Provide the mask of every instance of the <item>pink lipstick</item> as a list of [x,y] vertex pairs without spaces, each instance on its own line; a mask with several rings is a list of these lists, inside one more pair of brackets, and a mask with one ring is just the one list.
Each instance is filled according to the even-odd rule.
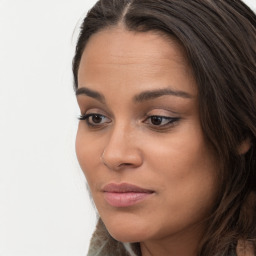
[[125,183],[120,184],[116,184],[112,183],[105,186],[104,186],[102,190],[104,194],[104,198],[107,202],[110,205],[114,207],[128,207],[138,203],[144,200],[154,193],[154,191],[142,188],[139,187],[134,185]]

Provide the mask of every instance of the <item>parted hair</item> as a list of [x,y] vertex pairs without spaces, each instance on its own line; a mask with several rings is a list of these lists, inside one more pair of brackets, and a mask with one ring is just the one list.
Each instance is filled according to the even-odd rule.
[[[215,150],[220,163],[220,168],[217,173],[219,180],[217,199],[212,213],[207,219],[207,228],[200,245],[198,256],[235,256],[238,241],[243,241],[245,246],[251,245],[255,253],[256,233],[256,17],[254,12],[240,0],[99,0],[88,13],[82,23],[73,61],[74,89],[78,88],[78,71],[82,55],[88,41],[93,34],[110,27],[123,26],[127,31],[145,32],[152,31],[173,38],[179,42],[184,49],[188,63],[191,67],[198,86],[198,99],[201,125],[205,136]],[[100,218],[92,239],[88,256],[140,255],[139,244],[127,244],[114,240],[109,234]],[[242,153],[237,149],[245,141],[249,141],[250,147],[248,151]]]

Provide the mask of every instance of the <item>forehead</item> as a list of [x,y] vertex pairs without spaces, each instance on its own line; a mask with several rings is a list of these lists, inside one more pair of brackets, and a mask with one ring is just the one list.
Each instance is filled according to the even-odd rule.
[[[195,90],[192,72],[190,67],[187,63],[183,47],[177,41],[155,32],[140,32],[128,31],[123,28],[110,28],[101,31],[93,35],[89,40],[85,48],[81,61],[78,73],[78,86],[87,86],[97,78],[99,83],[103,82],[107,79],[109,83],[114,83],[117,79],[129,82],[129,86],[133,84],[141,87],[144,83],[152,84],[153,79],[163,80],[169,74],[170,82],[173,80],[177,81],[185,77],[191,81],[189,88],[183,88],[190,91]],[[181,88],[172,88],[176,90]],[[167,87],[167,84],[162,85]],[[148,89],[155,89],[153,88],[145,88]]]
[[117,28],[111,28],[105,29],[91,36],[87,44],[83,54],[83,60],[91,60],[96,58],[99,62],[99,55],[115,59],[119,59],[120,64],[129,64],[134,58],[151,59],[151,61],[161,59],[165,59],[172,60],[175,56],[175,61],[187,66],[187,62],[185,60],[185,55],[182,46],[178,44],[176,40],[167,37],[156,32],[142,32],[128,31],[123,28]]

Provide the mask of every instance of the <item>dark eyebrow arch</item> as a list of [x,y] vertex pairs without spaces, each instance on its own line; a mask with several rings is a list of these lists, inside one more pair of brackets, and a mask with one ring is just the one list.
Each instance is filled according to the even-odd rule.
[[194,97],[187,92],[174,90],[167,88],[164,89],[152,90],[143,92],[139,94],[134,97],[134,102],[139,103],[143,101],[145,101],[157,98],[162,96],[169,95],[175,96],[178,97],[185,98],[189,99]]
[[103,103],[105,102],[105,97],[100,93],[91,89],[85,87],[81,87],[76,90],[76,96],[81,95],[85,95],[89,97],[93,98]]

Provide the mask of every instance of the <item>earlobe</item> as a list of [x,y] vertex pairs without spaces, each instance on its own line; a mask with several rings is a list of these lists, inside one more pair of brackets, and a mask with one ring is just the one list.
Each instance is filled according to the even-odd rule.
[[246,138],[246,139],[242,141],[238,148],[238,151],[239,155],[243,155],[247,153],[251,147],[251,141],[249,137]]

